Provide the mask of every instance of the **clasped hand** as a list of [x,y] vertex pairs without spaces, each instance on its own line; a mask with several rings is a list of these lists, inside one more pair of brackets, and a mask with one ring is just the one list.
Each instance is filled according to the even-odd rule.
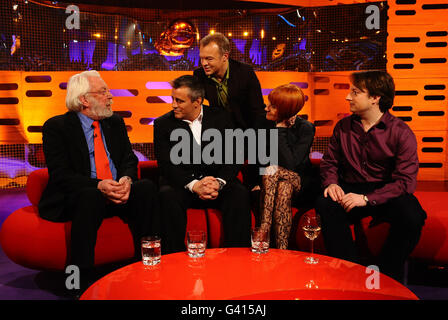
[[339,185],[335,184],[330,184],[324,191],[324,197],[330,196],[332,200],[339,203],[344,209],[347,212],[351,211],[355,207],[362,207],[368,205],[364,199],[362,194],[350,193],[345,194],[345,193]]
[[128,201],[131,187],[131,180],[127,177],[123,177],[117,182],[113,180],[109,179],[101,180],[98,184],[98,189],[102,192],[104,196],[112,202],[116,204],[124,204]]
[[220,187],[218,182],[217,179],[211,176],[208,176],[203,178],[195,183],[192,189],[199,197],[200,199],[205,200],[213,200],[217,198],[219,193],[219,187]]

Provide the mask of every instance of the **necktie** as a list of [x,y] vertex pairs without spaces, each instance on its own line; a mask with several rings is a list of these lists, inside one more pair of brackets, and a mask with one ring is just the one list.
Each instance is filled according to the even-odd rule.
[[109,162],[104,145],[101,133],[100,126],[98,121],[94,121],[92,125],[94,128],[94,153],[95,163],[96,167],[97,179],[112,179],[112,174],[109,166]]

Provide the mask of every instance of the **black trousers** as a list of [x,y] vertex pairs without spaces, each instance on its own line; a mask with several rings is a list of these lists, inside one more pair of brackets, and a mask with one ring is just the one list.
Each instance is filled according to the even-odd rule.
[[132,184],[129,198],[126,204],[114,204],[108,201],[97,188],[84,188],[70,198],[70,213],[72,222],[71,233],[71,247],[70,264],[76,265],[82,270],[90,270],[94,265],[94,256],[97,232],[104,218],[114,216],[118,216],[128,224],[133,236],[136,260],[141,258],[140,240],[142,236],[149,235],[152,231],[152,225],[154,212],[157,204],[156,198],[157,192],[155,185],[149,180],[138,180]]
[[[358,263],[361,263],[353,240],[350,225],[363,217],[372,216],[375,223],[384,222],[390,223],[390,231],[376,263],[379,268],[379,271],[403,283],[404,265],[407,258],[411,253],[419,241],[426,214],[415,196],[411,194],[406,194],[390,200],[382,205],[361,207],[356,207],[348,213],[339,204],[328,197],[320,196],[316,202],[316,212],[321,216],[322,232],[327,252],[331,256]],[[382,186],[374,183],[366,183],[364,184],[339,184],[346,194],[351,192],[359,194],[366,194]]]
[[175,188],[169,185],[161,185],[159,192],[159,197],[160,217],[162,229],[162,253],[167,254],[186,250],[185,241],[185,235],[187,224],[187,217],[186,212],[188,208],[218,208],[223,214],[224,247],[248,247],[250,244],[250,228],[251,224],[250,205],[250,193],[239,181],[228,181],[215,200],[202,200],[195,194],[184,188]]

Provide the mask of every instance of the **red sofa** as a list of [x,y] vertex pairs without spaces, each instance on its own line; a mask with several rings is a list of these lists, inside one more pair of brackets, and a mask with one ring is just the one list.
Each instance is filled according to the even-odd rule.
[[[41,169],[30,173],[27,184],[27,195],[32,205],[16,210],[5,220],[0,231],[0,243],[6,255],[16,263],[29,268],[40,270],[64,270],[68,260],[71,222],[57,223],[44,220],[39,217],[37,207],[41,194],[46,185],[48,178],[47,169]],[[411,256],[430,263],[440,265],[448,265],[448,209],[445,198],[448,192],[439,192],[417,191],[416,195],[427,212],[428,216],[420,241]],[[95,252],[95,264],[97,265],[126,260],[133,257],[134,251],[131,234],[126,224],[117,217],[105,219],[99,230]],[[223,240],[222,220],[220,212],[215,209],[188,209],[187,230],[199,229],[208,231],[209,247],[213,248],[222,246]],[[377,255],[387,235],[388,225],[384,223],[373,227],[369,227],[370,218],[366,218],[352,227],[353,235],[365,255]],[[307,251],[310,245],[301,232],[297,231],[297,227],[300,217],[305,210],[293,208],[294,224],[290,242],[293,248]],[[157,166],[156,161],[144,161],[139,163],[139,175],[144,178],[149,178],[157,181]],[[322,237],[315,240],[315,251],[325,254]],[[256,222],[252,214],[252,226]]]
[[[38,214],[37,204],[48,181],[48,169],[40,169],[32,172],[28,178],[26,189],[31,205],[14,211],[3,223],[0,232],[0,243],[6,255],[13,261],[18,264],[31,269],[55,271],[64,270],[67,264],[70,252],[70,238],[71,222],[53,222],[42,219]],[[118,217],[105,218],[98,232],[95,250],[95,266],[129,259],[134,256],[134,247],[131,233],[127,225]],[[209,247],[213,248],[220,247],[223,242],[222,218],[220,212],[214,209],[188,209],[187,230],[204,230],[208,231]],[[157,178],[157,166],[156,161],[148,161],[139,166],[139,174],[153,179]],[[252,224],[256,221],[252,217]]]

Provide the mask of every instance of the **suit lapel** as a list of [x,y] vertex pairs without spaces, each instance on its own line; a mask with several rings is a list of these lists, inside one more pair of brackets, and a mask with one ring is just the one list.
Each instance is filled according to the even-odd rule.
[[230,68],[229,73],[229,77],[227,85],[228,86],[228,90],[229,104],[231,101],[231,97],[233,97],[233,93],[238,91],[236,87],[238,81],[235,81],[235,80],[237,76],[237,69],[236,71],[237,66],[234,65],[232,61],[232,60],[229,59],[229,66]]
[[205,130],[211,127],[211,120],[209,110],[208,108],[211,108],[208,106],[203,106],[203,114],[201,128],[201,138]]
[[112,129],[111,124],[109,118],[107,118],[100,121],[101,125],[101,129],[104,135],[106,141],[105,142],[108,150],[111,155],[113,154],[112,148],[113,150],[114,148],[114,144],[112,137]]
[[66,115],[66,119],[67,131],[71,138],[72,143],[74,148],[75,147],[80,151],[80,157],[85,165],[86,173],[88,170],[88,175],[90,175],[90,161],[88,147],[82,126],[80,120],[75,112],[67,112]]
[[208,96],[206,97],[209,102],[210,105],[213,106],[218,106],[218,99],[216,86],[213,80],[210,79],[206,76],[207,81],[205,82],[206,90],[207,94],[208,92]]

